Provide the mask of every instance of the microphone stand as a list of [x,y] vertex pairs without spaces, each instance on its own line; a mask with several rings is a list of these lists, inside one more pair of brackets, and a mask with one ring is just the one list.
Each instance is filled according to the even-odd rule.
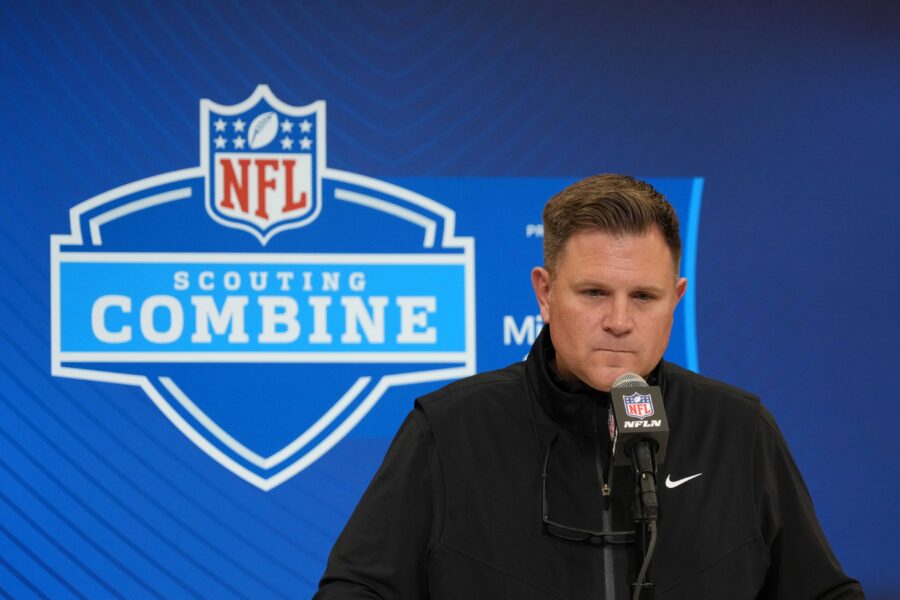
[[647,580],[647,572],[656,544],[656,529],[659,506],[656,488],[655,448],[651,447],[651,441],[642,440],[631,447],[631,458],[636,476],[635,491],[635,501],[633,507],[633,517],[639,534],[635,547],[635,565],[641,565],[640,570],[635,582],[631,584],[632,600],[654,600],[655,592],[653,583]]

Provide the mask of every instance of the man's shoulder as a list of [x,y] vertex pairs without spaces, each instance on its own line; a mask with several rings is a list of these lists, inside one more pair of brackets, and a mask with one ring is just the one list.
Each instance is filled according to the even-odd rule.
[[715,432],[720,434],[719,440],[727,447],[740,452],[747,452],[762,439],[779,439],[780,433],[774,418],[757,395],[730,384],[666,363],[665,409],[673,430],[678,429],[680,438],[701,438],[701,433],[707,438]]
[[666,382],[666,386],[679,401],[689,401],[693,404],[712,405],[732,411],[748,412],[756,414],[760,413],[762,406],[760,399],[757,395],[735,386],[688,370],[672,363],[664,363]]
[[526,396],[524,377],[524,363],[515,363],[505,368],[478,374],[458,380],[417,399],[416,403],[430,415],[454,413],[461,411],[469,414],[495,408],[499,405],[519,404]]

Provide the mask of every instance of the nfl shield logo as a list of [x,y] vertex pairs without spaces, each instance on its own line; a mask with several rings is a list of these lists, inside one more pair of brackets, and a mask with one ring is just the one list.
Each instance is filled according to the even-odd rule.
[[627,415],[632,418],[643,419],[654,415],[654,409],[651,396],[641,394],[637,392],[623,397]]
[[221,105],[208,100],[201,101],[201,152],[202,168],[206,175],[206,208],[210,216],[220,224],[251,232],[264,246],[276,233],[310,224],[320,214],[325,148],[325,103],[320,101],[301,107],[288,105],[275,97],[268,86],[260,85],[248,99],[236,105]]

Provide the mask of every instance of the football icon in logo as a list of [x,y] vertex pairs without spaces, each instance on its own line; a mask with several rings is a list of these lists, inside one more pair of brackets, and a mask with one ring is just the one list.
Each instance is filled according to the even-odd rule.
[[273,141],[278,132],[278,115],[273,111],[269,111],[259,115],[251,122],[248,133],[248,144],[251,149],[258,149],[266,146]]

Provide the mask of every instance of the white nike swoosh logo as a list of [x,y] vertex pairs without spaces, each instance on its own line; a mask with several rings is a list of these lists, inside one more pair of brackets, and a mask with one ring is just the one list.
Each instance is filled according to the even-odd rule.
[[693,475],[692,475],[675,481],[671,480],[671,475],[668,475],[665,482],[666,487],[670,489],[675,488],[685,483],[702,475],[702,473],[698,473]]

